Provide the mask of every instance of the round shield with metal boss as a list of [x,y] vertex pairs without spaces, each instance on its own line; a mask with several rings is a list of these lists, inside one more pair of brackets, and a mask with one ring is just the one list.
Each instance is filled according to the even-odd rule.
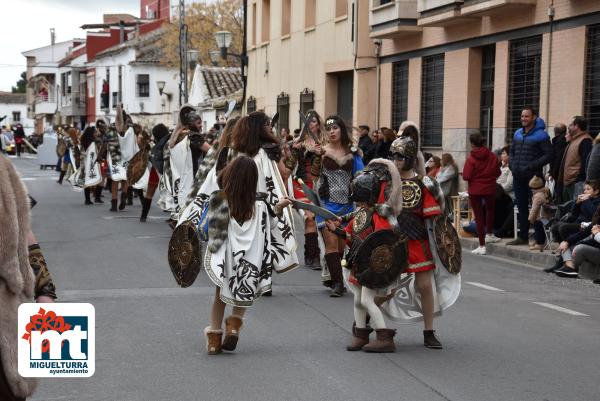
[[201,248],[198,233],[191,222],[186,221],[175,228],[169,243],[168,254],[168,260],[171,271],[178,285],[184,288],[191,286],[194,282],[202,267],[201,260]]
[[389,229],[372,232],[360,245],[353,263],[353,269],[355,277],[361,285],[370,288],[384,288],[391,284],[406,269],[408,262],[407,238]]
[[433,235],[435,240],[435,244],[440,260],[446,269],[452,274],[456,274],[460,273],[462,264],[462,250],[459,237],[454,227],[446,217],[447,216],[439,215],[433,219]]

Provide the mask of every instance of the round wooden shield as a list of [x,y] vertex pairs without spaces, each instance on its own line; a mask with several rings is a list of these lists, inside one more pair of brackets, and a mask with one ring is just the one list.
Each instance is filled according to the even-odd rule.
[[440,259],[445,268],[452,274],[456,274],[460,273],[462,265],[462,249],[459,237],[454,227],[446,217],[447,216],[439,215],[433,219],[433,232],[435,241],[435,245]]
[[374,232],[368,235],[366,239],[360,244],[353,262],[353,268],[354,274],[359,283],[364,286],[370,288],[384,288],[391,284],[406,268],[408,260],[408,254],[407,241],[405,237],[389,229]]
[[175,228],[171,237],[168,250],[168,260],[171,271],[178,285],[184,288],[191,286],[194,282],[202,267],[201,258],[201,248],[198,233],[191,222],[187,221]]
[[129,163],[127,167],[127,180],[129,185],[133,185],[141,179],[145,172],[147,168],[149,159],[149,155],[147,151],[140,150],[133,156]]

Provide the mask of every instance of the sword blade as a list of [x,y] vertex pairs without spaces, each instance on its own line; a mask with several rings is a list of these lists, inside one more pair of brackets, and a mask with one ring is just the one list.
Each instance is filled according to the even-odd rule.
[[293,208],[311,211],[313,213],[322,217],[327,220],[337,220],[338,216],[326,209],[312,204],[299,201],[295,200],[291,200]]

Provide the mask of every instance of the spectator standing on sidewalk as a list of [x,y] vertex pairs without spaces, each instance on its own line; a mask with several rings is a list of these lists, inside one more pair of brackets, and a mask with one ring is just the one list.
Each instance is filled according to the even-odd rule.
[[557,123],[554,128],[554,136],[551,141],[553,150],[553,158],[550,164],[550,168],[547,179],[555,181],[554,197],[557,204],[563,204],[562,190],[562,186],[557,182],[561,165],[562,165],[563,158],[567,144],[566,135],[567,129],[566,125],[562,123]]
[[370,127],[367,125],[361,125],[357,128],[359,128],[359,134],[360,134],[358,142],[358,147],[363,151],[363,155],[367,155],[374,144],[369,134],[370,132]]
[[531,192],[529,186],[529,182],[534,175],[543,176],[542,167],[551,162],[553,155],[553,151],[549,136],[545,131],[546,127],[545,122],[539,117],[534,109],[528,106],[523,109],[521,115],[521,123],[522,127],[515,132],[510,149],[510,167],[513,177],[513,186],[518,213],[519,234],[516,239],[507,243],[507,245],[528,245],[529,222],[528,217],[529,213],[528,209]]
[[482,255],[486,255],[486,249],[485,244],[500,241],[493,233],[495,199],[496,185],[496,180],[500,174],[499,164],[496,155],[484,146],[484,139],[480,134],[476,133],[470,135],[470,141],[472,149],[470,154],[465,163],[463,171],[463,179],[468,182],[469,200],[475,216],[479,245],[472,253]]
[[502,188],[507,195],[514,199],[513,185],[513,178],[512,173],[509,167],[509,145],[502,148],[500,155],[501,164],[500,165],[500,169],[501,173],[497,180],[497,182]]
[[586,170],[588,157],[592,149],[592,137],[586,132],[587,128],[587,122],[582,116],[575,116],[568,128],[566,138],[568,142],[563,157],[558,176],[558,181],[562,187],[563,202],[574,200],[578,195],[582,193],[584,181],[586,180]]
[[600,180],[600,133],[595,138],[592,149],[589,156],[588,160],[586,176],[586,180]]
[[435,178],[438,183],[439,183],[445,198],[446,214],[448,214],[451,210],[451,197],[458,195],[458,182],[459,172],[458,167],[451,154],[445,152],[441,157],[441,167]]

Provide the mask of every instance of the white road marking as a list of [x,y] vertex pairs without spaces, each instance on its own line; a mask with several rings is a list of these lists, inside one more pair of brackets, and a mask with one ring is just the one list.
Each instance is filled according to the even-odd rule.
[[55,177],[51,177],[45,176],[47,177],[43,177],[39,176],[41,177],[22,177],[21,180],[24,181],[28,181],[45,180],[53,180],[54,178]]
[[565,308],[553,304],[542,302],[533,302],[533,303],[538,305],[544,307],[561,312],[571,315],[576,316],[589,316],[589,315]]
[[477,287],[488,290],[493,291],[499,292],[503,292],[506,291],[495,287],[489,286],[481,283],[475,282],[466,282],[466,283],[471,285]]

